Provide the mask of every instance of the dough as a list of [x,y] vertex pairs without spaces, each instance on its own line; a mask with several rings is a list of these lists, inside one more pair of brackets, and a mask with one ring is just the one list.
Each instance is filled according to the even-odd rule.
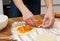
[[36,37],[36,41],[58,41],[55,39],[57,39],[55,34],[48,33],[44,33],[44,34],[39,35]]

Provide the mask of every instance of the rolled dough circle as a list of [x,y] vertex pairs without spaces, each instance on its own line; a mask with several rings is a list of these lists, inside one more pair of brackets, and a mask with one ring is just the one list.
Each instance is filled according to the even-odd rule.
[[46,33],[39,35],[36,37],[36,41],[57,41],[56,35],[54,34],[49,33]]

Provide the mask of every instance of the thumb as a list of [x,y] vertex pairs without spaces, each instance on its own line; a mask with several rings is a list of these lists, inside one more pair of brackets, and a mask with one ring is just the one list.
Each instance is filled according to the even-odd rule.
[[46,18],[44,18],[43,21],[42,26],[45,25]]

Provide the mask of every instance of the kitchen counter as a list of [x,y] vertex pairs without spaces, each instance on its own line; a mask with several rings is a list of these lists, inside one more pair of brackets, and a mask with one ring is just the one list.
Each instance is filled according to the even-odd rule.
[[[11,35],[11,31],[12,23],[16,21],[23,21],[22,17],[18,17],[16,18],[9,18],[8,23],[8,24],[5,29],[4,28],[1,32],[0,30],[0,41],[9,41],[13,41],[9,39],[11,38],[9,38]],[[40,16],[41,17],[43,18],[44,15],[35,15],[35,16],[38,20]],[[59,17],[58,19],[60,19]]]

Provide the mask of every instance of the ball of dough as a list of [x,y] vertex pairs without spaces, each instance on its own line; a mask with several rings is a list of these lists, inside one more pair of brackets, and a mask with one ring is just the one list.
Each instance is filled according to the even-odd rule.
[[47,33],[43,33],[45,34],[39,35],[36,37],[36,41],[58,41],[55,39],[57,39],[55,34]]

